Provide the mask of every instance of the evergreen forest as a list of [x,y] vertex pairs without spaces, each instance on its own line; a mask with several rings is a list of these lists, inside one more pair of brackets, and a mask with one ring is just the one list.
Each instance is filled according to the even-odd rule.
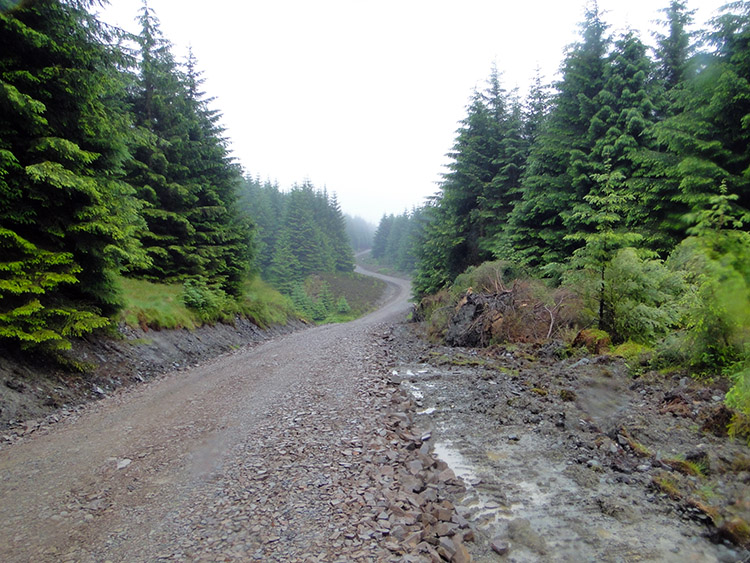
[[372,254],[402,269],[414,268],[414,296],[434,305],[434,295],[455,296],[475,283],[484,264],[495,263],[494,291],[522,278],[544,281],[545,290],[536,288],[541,310],[558,310],[552,293],[566,287],[579,301],[578,325],[600,330],[614,342],[642,352],[653,366],[683,365],[699,376],[728,373],[736,382],[728,402],[750,414],[750,233],[750,2],[731,2],[702,30],[694,30],[692,12],[685,1],[673,0],[662,11],[650,48],[634,30],[614,36],[595,2],[589,3],[577,42],[567,49],[556,83],[547,85],[538,77],[525,100],[503,86],[502,73],[493,67],[484,87],[473,92],[457,132],[448,167],[438,191],[417,213],[381,219]]
[[[211,107],[196,58],[191,54],[183,61],[177,61],[155,15],[145,2],[138,18],[140,32],[133,36],[99,22],[91,13],[98,4],[93,0],[40,0],[22,3],[0,0],[0,342],[10,347],[51,351],[69,349],[70,339],[109,325],[125,307],[124,287],[139,295],[152,290],[147,282],[182,286],[178,299],[205,321],[245,311],[248,284],[259,272],[287,295],[312,272],[352,272],[353,260],[346,223],[335,197],[305,184],[286,193],[247,179],[231,155],[219,112]],[[263,308],[253,303],[250,312]]]

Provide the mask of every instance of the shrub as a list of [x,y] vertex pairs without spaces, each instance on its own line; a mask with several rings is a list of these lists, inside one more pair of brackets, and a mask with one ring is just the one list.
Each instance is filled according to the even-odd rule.
[[181,297],[182,301],[187,307],[196,311],[201,319],[206,321],[211,320],[217,320],[226,309],[229,301],[225,292],[217,286],[210,286],[204,278],[200,277],[185,280]]
[[512,263],[505,261],[494,261],[490,262],[486,262],[478,266],[469,268],[463,273],[458,276],[453,283],[450,290],[452,297],[457,298],[463,294],[470,288],[477,293],[498,293],[508,288],[511,283],[520,276],[520,269]]
[[689,237],[678,246],[667,261],[671,269],[684,271],[689,285],[681,301],[682,323],[687,332],[685,342],[690,365],[699,371],[720,370],[743,360],[746,354],[744,347],[750,336],[750,274],[747,270],[750,259],[750,233],[734,231],[720,231],[711,236]]
[[616,344],[629,340],[642,344],[651,344],[667,334],[669,330],[676,326],[680,317],[679,300],[685,289],[685,284],[680,273],[669,270],[660,260],[642,259],[634,248],[622,248],[613,258],[605,269],[603,295],[605,315],[603,329],[607,330]]
[[344,295],[342,295],[338,300],[336,304],[336,311],[341,314],[346,314],[351,312],[351,308],[348,303]]

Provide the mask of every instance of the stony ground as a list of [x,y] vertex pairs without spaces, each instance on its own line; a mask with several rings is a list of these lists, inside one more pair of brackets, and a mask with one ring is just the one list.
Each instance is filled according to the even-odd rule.
[[622,359],[606,356],[561,358],[555,346],[496,346],[485,349],[448,348],[427,344],[418,325],[399,325],[392,334],[393,379],[412,395],[418,407],[417,427],[432,434],[435,450],[466,483],[467,491],[453,498],[459,512],[477,531],[472,551],[476,561],[588,561],[721,562],[750,561],[750,553],[737,544],[750,539],[741,524],[750,518],[750,449],[743,443],[714,434],[726,427],[722,415],[723,389],[696,383],[688,378],[645,373],[636,378]]
[[429,437],[412,433],[413,402],[384,376],[389,360],[384,338],[391,323],[406,317],[408,283],[391,279],[388,306],[355,323],[304,330],[173,373],[143,385],[116,392],[52,424],[29,424],[0,450],[0,521],[4,522],[0,545],[0,561],[309,561],[470,560],[465,544],[473,536],[467,522],[458,517],[448,497],[464,489],[450,469],[429,454]]
[[[624,561],[725,562],[747,560],[748,552],[732,540],[730,522],[749,518],[750,452],[746,446],[712,434],[721,420],[722,390],[648,375],[634,378],[622,361],[604,356],[559,359],[555,347],[505,346],[483,350],[444,348],[426,343],[417,324],[405,324],[407,283],[391,278],[385,308],[355,323],[247,338],[255,343],[206,361],[212,335],[193,335],[191,343],[170,342],[159,350],[189,349],[193,356],[152,352],[159,358],[142,357],[144,371],[173,360],[180,369],[138,385],[116,390],[118,372],[99,374],[87,392],[104,399],[6,428],[0,447],[0,522],[0,561],[501,561]],[[686,472],[686,461],[699,470],[698,475]]]

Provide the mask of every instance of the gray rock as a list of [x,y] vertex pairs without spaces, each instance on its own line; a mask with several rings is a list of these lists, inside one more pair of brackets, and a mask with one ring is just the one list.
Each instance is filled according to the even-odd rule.
[[498,538],[496,538],[491,541],[491,549],[496,553],[500,555],[504,555],[508,553],[510,549],[509,543]]

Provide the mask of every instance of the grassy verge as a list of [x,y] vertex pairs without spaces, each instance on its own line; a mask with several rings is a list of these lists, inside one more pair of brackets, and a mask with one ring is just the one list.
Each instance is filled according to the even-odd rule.
[[258,277],[251,280],[246,281],[243,287],[243,296],[240,302],[240,313],[262,327],[286,324],[291,318],[299,318],[299,314],[295,311],[290,299],[282,294]]
[[122,288],[125,305],[118,319],[130,326],[144,328],[148,327],[158,329],[172,329],[183,328],[192,329],[201,324],[196,313],[185,306],[182,300],[182,284],[163,284],[126,278],[121,278],[120,282]]
[[354,273],[326,273],[319,276],[323,281],[327,282],[333,294],[337,298],[344,297],[351,310],[347,314],[335,313],[328,317],[325,322],[346,322],[360,317],[372,311],[382,296],[387,284],[381,280],[372,277]]
[[211,313],[200,312],[186,306],[183,300],[184,288],[182,284],[164,284],[126,278],[121,278],[120,283],[122,288],[125,305],[119,316],[118,320],[134,327],[161,329],[193,329],[198,326],[224,321],[231,321],[236,314],[245,317],[262,327],[286,324],[290,318],[298,318],[290,300],[258,278],[247,280],[243,287],[243,295],[237,299],[225,298],[221,304],[221,309]]

